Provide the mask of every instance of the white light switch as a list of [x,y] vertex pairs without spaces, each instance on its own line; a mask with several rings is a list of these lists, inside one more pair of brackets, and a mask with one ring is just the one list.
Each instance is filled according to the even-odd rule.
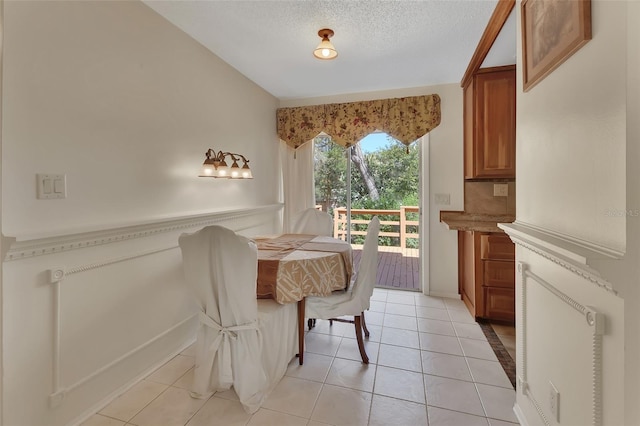
[[54,193],[59,194],[63,194],[65,191],[65,187],[64,180],[62,179],[55,179],[54,182]]
[[52,192],[52,183],[51,179],[47,178],[44,178],[42,184],[43,182],[43,190],[44,194],[51,194]]
[[66,175],[62,174],[36,174],[37,186],[37,199],[49,199],[66,198]]

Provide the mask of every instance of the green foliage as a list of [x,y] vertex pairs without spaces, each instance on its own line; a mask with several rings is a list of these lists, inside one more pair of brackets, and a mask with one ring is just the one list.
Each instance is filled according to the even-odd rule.
[[[403,206],[419,206],[419,149],[416,144],[407,147],[389,136],[385,146],[365,155],[369,172],[374,180],[380,196],[378,200],[372,200],[362,177],[357,167],[352,167],[351,178],[351,200],[353,209],[396,210]],[[346,206],[346,176],[347,154],[346,149],[332,142],[330,136],[320,136],[315,139],[315,173],[316,203],[322,205],[324,210],[332,214],[334,208]],[[380,245],[399,246],[399,239],[395,237],[380,237]],[[381,232],[398,232],[398,225],[381,225]],[[399,216],[389,215],[379,215],[381,221],[397,221]],[[407,242],[407,247],[417,247],[417,240],[410,238]],[[352,236],[353,243],[362,243],[365,238],[361,236]],[[407,214],[407,220],[418,220],[418,213]],[[407,232],[418,233],[417,226],[408,226]],[[356,219],[370,219],[371,215],[362,215]],[[358,225],[353,225],[353,230],[358,230]],[[363,231],[367,226],[360,225]]]
[[319,136],[314,139],[315,148],[314,152],[315,172],[315,193],[316,203],[323,205],[323,210],[332,213],[333,208],[339,205],[346,205],[346,172],[347,160],[345,154],[344,149],[331,141],[330,137],[324,136]]
[[417,199],[419,184],[419,150],[415,144],[409,147],[408,152],[406,146],[392,139],[390,139],[385,147],[373,153],[368,154],[367,158],[369,166],[380,192],[381,198],[387,198],[396,201],[397,206],[393,208],[399,208],[404,199],[411,196]]

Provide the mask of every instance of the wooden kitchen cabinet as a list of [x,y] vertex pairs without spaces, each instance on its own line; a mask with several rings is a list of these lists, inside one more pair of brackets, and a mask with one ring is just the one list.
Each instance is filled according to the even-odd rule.
[[458,255],[459,262],[458,266],[459,272],[459,292],[463,301],[473,316],[476,317],[476,312],[482,309],[484,295],[481,288],[478,288],[477,283],[479,283],[482,272],[480,263],[475,260],[479,259],[480,241],[480,233],[469,231],[458,231]]
[[472,231],[459,231],[459,291],[465,304],[475,319],[485,319],[511,323],[515,323],[515,246],[506,234],[498,233],[492,233]]
[[515,66],[506,66],[478,70],[464,90],[463,94],[464,148],[464,167],[466,179],[499,178],[515,178],[515,135],[516,79]]
[[515,298],[513,289],[509,289],[493,287],[486,287],[484,290],[484,318],[496,321],[515,323]]

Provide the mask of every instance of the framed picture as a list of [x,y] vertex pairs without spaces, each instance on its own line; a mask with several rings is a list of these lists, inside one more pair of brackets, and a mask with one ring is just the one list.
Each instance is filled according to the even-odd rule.
[[591,0],[523,0],[521,7],[521,21],[523,50],[523,88],[525,92],[529,90],[561,64],[591,39]]

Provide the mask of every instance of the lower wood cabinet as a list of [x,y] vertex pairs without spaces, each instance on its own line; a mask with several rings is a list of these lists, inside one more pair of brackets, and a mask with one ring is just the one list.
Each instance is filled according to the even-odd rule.
[[472,231],[459,231],[459,291],[465,304],[476,319],[486,319],[514,323],[515,319],[515,247],[507,235],[500,233],[491,233]]
[[515,321],[515,294],[514,289],[491,287],[484,287],[484,318],[494,320],[513,322]]
[[483,280],[482,285],[486,287],[493,287],[514,288],[515,270],[515,265],[514,261],[510,261],[482,260],[483,272]]

